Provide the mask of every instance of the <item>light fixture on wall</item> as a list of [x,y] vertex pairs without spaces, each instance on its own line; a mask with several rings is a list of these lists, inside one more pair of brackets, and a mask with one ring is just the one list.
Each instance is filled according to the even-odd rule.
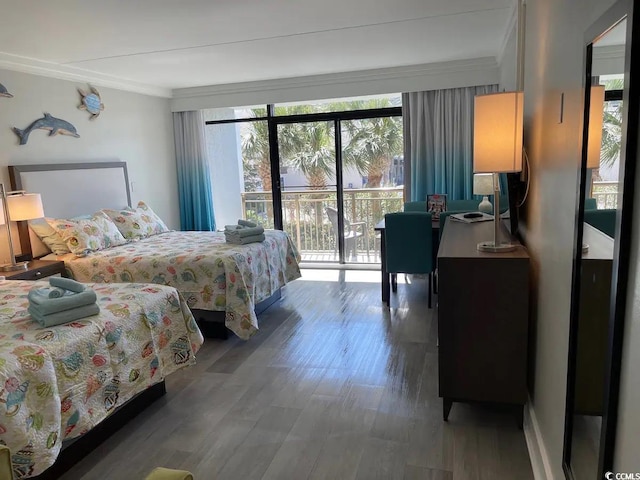
[[487,196],[494,194],[493,183],[493,175],[489,173],[484,173],[482,174],[474,174],[473,185],[473,195],[481,195],[484,197],[478,206],[478,210],[482,212],[490,214],[493,210],[493,207]]
[[10,225],[12,221],[25,221],[44,217],[44,213],[40,194],[29,194],[23,191],[14,191],[6,192],[4,185],[0,182],[0,199],[4,213],[0,220],[0,224],[6,224],[11,263],[0,266],[0,271],[6,271],[27,270],[27,262],[16,262],[14,251]]
[[494,210],[494,240],[479,243],[477,247],[480,251],[499,253],[512,251],[516,248],[513,244],[500,242],[499,173],[510,173],[522,171],[523,141],[523,92],[503,92],[476,96],[474,104],[474,173],[489,173],[493,174]]

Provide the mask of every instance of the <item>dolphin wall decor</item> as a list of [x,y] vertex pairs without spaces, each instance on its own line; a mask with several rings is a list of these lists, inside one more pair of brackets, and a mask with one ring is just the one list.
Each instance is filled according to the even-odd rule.
[[0,97],[12,98],[14,96],[8,92],[5,86],[0,83]]
[[73,136],[77,138],[80,137],[75,127],[70,123],[62,119],[54,117],[48,113],[44,113],[45,116],[35,121],[23,130],[13,127],[13,130],[20,139],[20,145],[26,145],[30,134],[37,129],[50,130],[49,136],[54,136],[58,134]]

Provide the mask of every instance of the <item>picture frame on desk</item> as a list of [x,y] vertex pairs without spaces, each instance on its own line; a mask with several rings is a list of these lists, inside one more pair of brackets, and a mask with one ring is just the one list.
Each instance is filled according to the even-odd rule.
[[447,194],[429,194],[426,198],[427,208],[427,212],[431,213],[434,220],[439,219],[440,213],[446,211],[447,203]]

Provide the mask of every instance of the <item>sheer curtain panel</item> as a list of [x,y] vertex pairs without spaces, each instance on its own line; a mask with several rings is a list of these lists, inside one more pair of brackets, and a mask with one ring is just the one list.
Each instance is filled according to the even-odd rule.
[[211,231],[215,230],[215,224],[210,171],[204,133],[204,120],[201,111],[173,112],[173,118],[180,210],[181,230]]

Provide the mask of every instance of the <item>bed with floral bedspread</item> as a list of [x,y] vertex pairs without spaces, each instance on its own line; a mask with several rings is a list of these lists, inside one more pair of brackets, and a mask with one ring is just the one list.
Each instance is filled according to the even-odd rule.
[[258,323],[254,308],[257,303],[267,299],[287,283],[300,277],[299,255],[288,234],[278,230],[266,230],[264,242],[241,245],[225,243],[224,234],[216,232],[168,232],[104,250],[92,252],[84,258],[69,254],[58,258],[64,260],[71,277],[82,282],[141,282],[171,285],[181,293],[191,308],[204,310],[225,312],[225,325],[241,338],[247,339],[257,331]]
[[164,380],[165,376],[195,362],[195,354],[203,342],[203,338],[187,305],[174,288],[147,284],[100,284],[90,285],[96,292],[101,310],[99,315],[44,329],[29,316],[27,293],[34,286],[47,286],[48,282],[5,281],[0,284],[0,442],[11,448],[14,477],[18,479],[38,475],[55,462],[63,441],[82,435],[107,417],[118,407],[149,387]]

